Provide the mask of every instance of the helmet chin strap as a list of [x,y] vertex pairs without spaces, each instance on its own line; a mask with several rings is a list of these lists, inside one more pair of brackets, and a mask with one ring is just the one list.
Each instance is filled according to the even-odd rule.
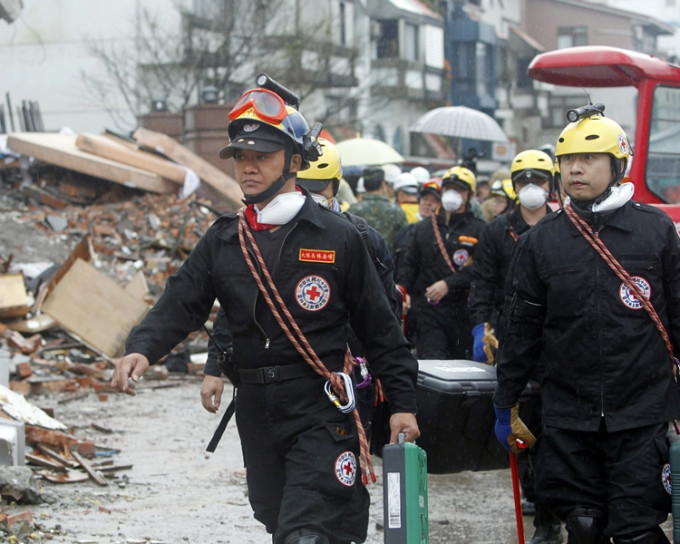
[[269,199],[275,195],[285,184],[285,183],[296,175],[289,170],[293,152],[288,148],[285,149],[285,162],[283,172],[279,178],[269,187],[260,193],[253,195],[246,196],[241,200],[246,206],[259,203]]

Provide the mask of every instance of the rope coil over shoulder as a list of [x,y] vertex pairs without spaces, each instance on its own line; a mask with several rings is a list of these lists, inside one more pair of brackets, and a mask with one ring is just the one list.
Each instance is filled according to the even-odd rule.
[[[243,211],[239,211],[239,239],[242,251],[247,264],[257,284],[276,320],[296,349],[313,370],[326,379],[342,403],[346,405],[350,402],[345,380],[341,373],[331,372],[327,369],[305,337],[289,311],[275,285],[253,236],[248,226]],[[355,406],[352,411],[356,425],[360,444],[360,462],[364,484],[368,483],[367,474],[370,474],[372,483],[376,481],[365,431],[361,422],[358,410]],[[265,285],[253,262],[246,243],[246,237],[252,247],[269,289]],[[348,349],[345,354],[343,373],[348,375],[353,364],[351,354]],[[276,303],[285,316],[288,323],[283,319]]]
[[[567,216],[578,230],[614,272],[630,290],[648,313],[661,335],[669,356],[673,369],[674,376],[677,376],[677,370],[680,365],[677,358],[674,356],[673,349],[668,333],[651,302],[644,294],[642,290],[634,281],[628,273],[608,249],[599,237],[586,222],[586,221],[575,212],[570,202],[567,202],[564,209]],[[680,425],[676,419],[673,422],[676,433],[680,436]]]

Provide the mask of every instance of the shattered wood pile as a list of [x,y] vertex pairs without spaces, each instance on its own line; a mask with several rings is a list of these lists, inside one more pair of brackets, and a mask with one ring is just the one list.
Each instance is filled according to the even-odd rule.
[[[46,396],[59,395],[59,403],[74,401],[91,394],[104,403],[112,392],[109,385],[114,362],[123,355],[125,338],[161,293],[168,276],[177,270],[198,240],[221,213],[235,209],[223,206],[240,198],[230,179],[166,136],[140,130],[138,143],[109,135],[12,134],[7,140],[12,156],[0,156],[0,210],[3,217],[0,226],[0,420],[24,423],[26,448],[25,461],[39,477],[59,484],[91,480],[102,486],[123,467],[101,458],[103,452],[117,453],[75,433],[33,405]],[[207,343],[207,333],[198,330],[149,373],[146,387],[164,387],[169,373],[201,378]],[[26,261],[23,249],[40,238],[63,248],[64,257],[56,260],[35,255]],[[197,178],[209,184],[226,198],[218,208],[192,191]],[[15,225],[16,239],[1,231]],[[42,413],[36,421],[25,415],[33,410]],[[17,410],[22,401],[33,408]],[[162,150],[163,155],[149,152],[150,148]],[[4,521],[0,511],[0,530]]]

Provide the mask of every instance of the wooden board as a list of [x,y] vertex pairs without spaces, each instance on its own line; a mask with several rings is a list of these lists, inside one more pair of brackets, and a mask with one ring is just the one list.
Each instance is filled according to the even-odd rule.
[[230,200],[235,209],[242,207],[241,199],[243,198],[243,193],[237,181],[191,151],[172,138],[164,134],[139,127],[135,131],[133,136],[139,144],[156,150],[174,161],[191,169],[206,183],[218,191]]
[[131,187],[153,192],[170,194],[178,192],[177,184],[154,173],[97,156],[78,149],[76,145],[76,135],[49,133],[13,133],[8,136],[7,147],[13,151],[24,155],[31,156],[41,161]]
[[24,281],[23,274],[17,273],[0,275],[0,318],[17,317],[25,316],[28,312],[28,298]]
[[132,327],[140,322],[148,310],[148,305],[126,291],[113,280],[83,260],[77,259],[51,293],[43,305],[43,311],[57,321],[60,325],[97,350],[110,357],[120,357],[123,353],[125,340]]
[[178,184],[183,184],[187,173],[185,168],[162,158],[121,144],[105,136],[86,133],[80,133],[76,139],[76,145],[80,150],[122,163],[155,173]]

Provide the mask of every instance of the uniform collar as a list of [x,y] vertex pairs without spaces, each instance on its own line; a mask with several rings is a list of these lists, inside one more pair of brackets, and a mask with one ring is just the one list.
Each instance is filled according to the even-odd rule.
[[[324,214],[331,210],[325,209],[314,201],[309,191],[303,187],[298,186],[306,197],[304,204],[298,213],[292,220],[293,222],[306,221],[321,229],[326,228],[323,220]],[[234,238],[238,238],[238,215],[234,212],[221,217],[215,222],[215,226],[219,228],[217,236],[226,241],[230,241]]]
[[[628,201],[622,206],[615,210],[604,212],[593,212],[580,210],[574,207],[571,208],[590,225],[596,232],[604,228],[611,228],[626,232],[633,232],[633,209],[634,201]],[[565,215],[565,220],[568,221],[570,230],[572,236],[582,236],[578,230],[569,219],[566,215],[563,210],[559,212]]]

